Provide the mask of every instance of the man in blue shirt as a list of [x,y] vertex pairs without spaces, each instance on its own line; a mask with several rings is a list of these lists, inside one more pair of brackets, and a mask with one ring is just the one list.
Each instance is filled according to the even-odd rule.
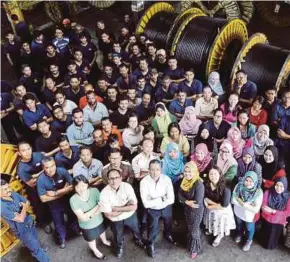
[[164,74],[162,75],[166,75],[170,76],[170,77],[174,83],[179,83],[184,80],[184,70],[185,69],[178,67],[178,63],[176,58],[174,56],[170,56],[168,60],[168,68],[164,70]]
[[60,150],[55,156],[56,165],[59,167],[63,167],[64,168],[71,174],[72,174],[72,169],[74,165],[79,159],[79,146],[71,146],[69,143],[67,136],[63,135],[65,136],[61,136],[58,142],[58,143]]
[[53,107],[52,111],[54,118],[54,120],[51,125],[52,127],[53,128],[60,133],[64,134],[69,126],[73,123],[72,116],[67,114],[65,114],[63,108],[59,105],[57,105]]
[[240,104],[243,108],[247,108],[251,106],[254,98],[257,96],[257,87],[255,83],[247,79],[247,76],[245,71],[243,70],[239,70],[236,74],[236,81],[234,84],[233,91],[238,93],[240,97],[239,99],[240,103]]
[[155,94],[155,98],[156,102],[162,102],[166,104],[171,103],[169,102],[173,101],[174,96],[178,89],[178,86],[173,84],[172,83],[170,76],[165,75],[162,80],[161,84],[162,85],[158,87]]
[[194,69],[192,68],[185,71],[185,80],[184,80],[179,84],[179,88],[185,88],[185,89],[187,93],[187,98],[191,99],[192,101],[196,101],[198,98],[202,96],[203,86],[201,81],[194,78],[195,74]]
[[66,246],[66,241],[67,232],[66,225],[64,219],[64,214],[67,214],[68,221],[67,222],[69,226],[75,233],[79,233],[79,228],[77,224],[76,218],[74,214],[70,208],[69,202],[69,198],[73,189],[72,182],[72,178],[68,172],[68,171],[60,167],[56,167],[55,160],[51,157],[45,157],[42,161],[42,165],[44,172],[41,173],[37,181],[37,190],[40,198],[42,202],[46,203],[47,202],[49,206],[52,218],[54,222],[56,231],[58,235],[59,241],[59,247],[63,250]]
[[36,100],[34,95],[30,94],[26,94],[23,98],[23,100],[25,104],[28,109],[23,112],[23,120],[25,125],[33,131],[37,130],[37,123],[39,120],[44,119],[49,123],[53,120],[52,116],[50,112],[46,106],[42,104],[36,104]]
[[84,122],[84,116],[83,112],[80,108],[76,108],[72,111],[73,123],[73,124],[68,127],[67,131],[67,135],[70,142],[70,144],[74,145],[78,144],[79,145],[89,145],[93,143],[92,132],[93,134],[94,128],[92,124],[88,122]]
[[125,64],[121,64],[119,67],[119,72],[121,76],[117,79],[116,83],[118,88],[118,91],[121,93],[125,93],[129,87],[130,86],[135,86],[137,83],[137,79],[136,75],[132,74],[129,74],[129,69],[127,65]]
[[10,189],[8,184],[5,180],[1,179],[0,194],[1,211],[1,215],[9,225],[14,234],[15,234],[29,250],[34,257],[40,262],[49,262],[50,259],[41,246],[38,237],[37,232],[35,228],[33,219],[27,212],[29,206],[29,202],[23,197]]
[[45,155],[39,152],[32,152],[32,147],[28,142],[24,141],[18,144],[18,153],[21,158],[17,167],[17,174],[25,186],[26,191],[29,201],[30,201],[36,216],[36,220],[43,229],[48,234],[52,232],[52,230],[49,224],[51,221],[51,217],[49,213],[47,204],[41,202],[36,189],[36,185],[37,179],[42,172],[41,161],[44,159]]
[[289,92],[288,90],[284,92],[282,96],[282,103],[277,103],[276,108],[275,106],[274,110],[271,120],[272,118],[272,124],[277,125],[275,126],[279,125],[281,119],[285,116],[289,116],[290,114],[290,90]]
[[188,98],[187,97],[187,93],[185,88],[179,88],[178,91],[177,95],[178,94],[177,99],[175,99],[170,103],[169,108],[170,113],[171,113],[176,116],[176,117],[179,121],[183,116],[185,111],[185,107],[192,106],[192,101]]
[[155,114],[155,105],[151,98],[151,94],[149,93],[144,92],[142,97],[142,101],[140,105],[137,106],[136,111],[138,118],[139,124],[145,127],[151,125],[152,120]]
[[66,59],[68,59],[70,54],[69,45],[70,40],[69,39],[68,37],[63,36],[63,30],[60,28],[56,28],[55,31],[55,37],[52,41],[52,42],[56,48],[57,52],[60,54],[61,58]]
[[143,92],[152,93],[152,89],[151,86],[149,86],[146,82],[146,78],[143,76],[141,75],[137,77],[137,88],[136,86],[137,93],[137,97],[140,98],[142,97]]
[[145,78],[146,82],[148,82],[150,78],[150,71],[151,71],[149,67],[148,68],[148,63],[145,57],[141,57],[139,61],[139,63],[138,68],[134,70],[133,74],[138,78],[138,77],[143,76]]

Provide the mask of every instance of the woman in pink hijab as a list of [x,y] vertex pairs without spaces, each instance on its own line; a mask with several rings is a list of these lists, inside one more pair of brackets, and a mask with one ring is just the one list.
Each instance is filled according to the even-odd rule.
[[197,167],[200,174],[200,176],[203,180],[207,180],[209,171],[212,167],[213,163],[213,158],[212,160],[211,154],[208,150],[207,145],[203,143],[199,143],[195,148],[194,152],[191,156],[191,161],[194,161]]
[[224,140],[228,142],[232,145],[233,150],[233,154],[236,159],[240,158],[242,155],[242,151],[246,144],[246,142],[242,139],[240,129],[236,127],[231,127],[233,128],[230,128],[227,134],[227,139]]
[[189,106],[187,107],[186,107],[184,115],[180,121],[179,124],[181,131],[182,134],[185,135],[192,135],[194,138],[197,134],[199,129],[199,127],[202,123],[202,121],[196,118],[195,108],[193,106]]

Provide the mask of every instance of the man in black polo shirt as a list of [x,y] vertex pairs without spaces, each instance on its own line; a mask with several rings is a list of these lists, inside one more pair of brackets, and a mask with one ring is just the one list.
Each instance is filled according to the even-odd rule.
[[97,86],[96,84],[95,91],[96,95],[102,97],[104,100],[107,96],[107,92],[108,84],[106,81],[106,77],[103,75],[99,77],[97,81]]
[[43,90],[43,98],[47,107],[51,110],[53,106],[53,105],[56,101],[55,96],[56,90],[57,92],[57,86],[56,88],[55,83],[52,78],[46,78],[45,81],[45,86]]
[[93,139],[94,141],[91,147],[93,154],[93,158],[100,160],[103,164],[104,162],[104,157],[106,142],[104,139],[101,128],[98,127],[94,129],[93,135]]
[[44,58],[44,64],[45,70],[48,70],[49,66],[52,65],[56,65],[59,67],[61,67],[62,72],[64,69],[65,64],[63,62],[65,61],[62,61],[60,56],[59,53],[56,52],[56,47],[51,43],[50,43],[46,45],[46,54]]
[[57,152],[59,151],[58,144],[58,139],[60,138],[61,134],[58,132],[50,128],[50,124],[47,123],[46,120],[42,119],[37,123],[37,127],[38,131],[42,134],[35,140],[35,145],[36,151],[40,152],[44,152],[48,154],[49,155],[53,155]]
[[67,87],[69,86],[71,77],[75,77],[79,80],[80,84],[87,84],[87,78],[85,74],[85,73],[82,72],[77,70],[77,66],[74,60],[70,60],[67,66],[68,73],[64,76],[64,86]]
[[116,83],[118,88],[119,93],[123,93],[127,92],[128,88],[131,86],[135,86],[137,83],[137,77],[133,74],[129,74],[129,69],[127,65],[123,63],[119,67],[119,72],[121,76],[118,78]]
[[70,85],[66,88],[64,89],[65,95],[67,99],[72,101],[76,103],[78,105],[81,98],[81,97],[85,95],[85,93],[83,88],[81,85],[80,81],[77,76],[71,76],[70,81]]
[[129,101],[128,96],[123,94],[123,95],[120,96],[118,105],[119,105],[117,110],[111,114],[110,119],[112,122],[114,126],[115,124],[120,131],[125,129],[127,127],[129,118],[129,114],[131,113],[131,110],[128,109]]
[[209,120],[208,123],[210,133],[216,141],[218,145],[219,147],[223,141],[227,136],[228,130],[230,129],[231,125],[223,119],[223,110],[218,108],[213,111],[213,119]]
[[64,86],[64,75],[60,72],[59,67],[57,64],[53,63],[54,64],[49,65],[49,72],[47,76],[48,77],[52,78],[54,81],[57,88],[60,88]]
[[118,101],[117,97],[118,93],[116,87],[112,86],[109,86],[107,89],[107,97],[104,101],[104,105],[107,107],[109,114],[111,114],[116,111],[117,111],[118,107]]
[[147,126],[151,125],[151,122],[154,116],[155,112],[155,106],[154,102],[151,101],[151,94],[146,92],[144,92],[142,96],[142,100],[141,104],[137,106],[136,111],[140,125]]
[[21,84],[25,86],[28,92],[32,92],[34,93],[41,99],[42,80],[39,75],[31,71],[31,69],[29,65],[22,65],[21,68],[21,70],[23,74],[20,79],[19,82],[19,84]]
[[58,132],[64,134],[62,133],[66,133],[67,128],[72,124],[73,120],[71,115],[65,114],[63,108],[59,105],[57,105],[53,107],[52,112],[54,117],[54,121],[51,124],[52,128],[53,128]]
[[17,41],[15,40],[15,36],[13,32],[12,31],[8,31],[5,36],[8,41],[4,45],[4,52],[10,65],[12,66],[17,77],[21,76],[20,75],[20,60],[21,48],[21,44]]

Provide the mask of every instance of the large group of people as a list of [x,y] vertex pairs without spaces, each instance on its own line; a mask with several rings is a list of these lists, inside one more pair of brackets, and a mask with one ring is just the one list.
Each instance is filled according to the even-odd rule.
[[[1,176],[1,215],[38,261],[51,261],[45,249],[39,243],[33,220],[27,211],[30,204],[36,217],[36,223],[49,235],[52,231],[51,224],[52,220],[60,249],[66,248],[68,235],[81,235],[97,258],[103,260],[108,257],[98,249],[98,238],[104,245],[114,248],[116,258],[122,258],[124,251],[124,226],[132,231],[135,244],[142,249],[146,248],[148,256],[154,258],[156,254],[155,244],[159,231],[159,219],[164,221],[163,237],[174,246],[180,245],[173,233],[173,226],[185,220],[189,255],[193,260],[203,250],[201,233],[212,236],[212,245],[217,248],[223,238],[233,232],[235,243],[242,243],[242,251],[249,251],[255,235],[261,245],[267,249],[275,249],[282,238],[286,246],[290,248],[290,194],[288,187],[290,172],[290,92],[286,87],[280,100],[275,87],[270,86],[261,92],[258,86],[248,79],[246,71],[238,70],[234,86],[224,86],[218,72],[211,72],[206,82],[196,79],[194,69],[179,67],[177,58],[169,55],[164,49],[157,50],[154,43],[143,34],[137,36],[133,33],[134,25],[127,14],[118,38],[108,30],[103,20],[97,21],[96,38],[86,27],[64,18],[62,25],[55,27],[55,37],[44,36],[41,31],[35,31],[31,41],[24,33],[19,41],[13,32],[7,32],[4,51],[18,78],[16,86],[12,87],[5,81],[1,81],[1,124],[10,142],[17,145],[20,158],[17,169],[17,175],[25,187],[28,200],[11,190],[6,180]],[[107,238],[106,233],[110,228],[114,237],[113,242]]]

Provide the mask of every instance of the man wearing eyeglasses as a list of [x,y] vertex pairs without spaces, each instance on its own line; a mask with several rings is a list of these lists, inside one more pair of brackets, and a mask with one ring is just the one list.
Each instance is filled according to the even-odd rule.
[[144,245],[141,239],[141,235],[139,230],[138,221],[136,213],[137,205],[137,200],[136,196],[132,187],[129,183],[122,182],[122,177],[120,171],[116,169],[111,169],[107,175],[109,184],[103,189],[100,195],[100,204],[102,208],[102,211],[105,215],[111,222],[111,228],[115,239],[116,247],[116,254],[117,258],[121,258],[123,254],[124,248],[124,226],[129,227],[133,233],[135,242],[139,247],[143,248]]

